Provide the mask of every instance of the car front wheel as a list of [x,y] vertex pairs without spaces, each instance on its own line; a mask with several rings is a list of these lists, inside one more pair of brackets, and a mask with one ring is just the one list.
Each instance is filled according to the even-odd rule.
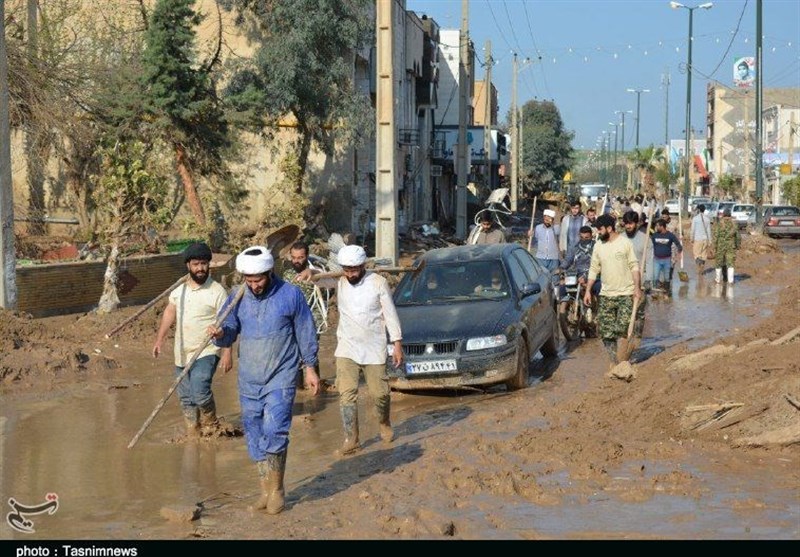
[[528,386],[528,373],[530,361],[530,354],[526,339],[520,335],[518,342],[517,349],[516,372],[514,376],[505,383],[507,390],[512,391],[522,389]]
[[548,357],[554,357],[558,355],[559,331],[559,324],[555,314],[553,315],[551,335],[545,342],[540,349],[543,356]]

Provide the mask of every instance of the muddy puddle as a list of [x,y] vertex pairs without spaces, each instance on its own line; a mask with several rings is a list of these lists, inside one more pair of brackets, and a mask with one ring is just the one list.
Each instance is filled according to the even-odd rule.
[[[57,493],[59,506],[55,513],[31,516],[33,534],[13,530],[5,519],[0,526],[0,539],[101,539],[186,538],[198,524],[212,528],[226,509],[246,508],[258,495],[257,477],[241,436],[186,442],[176,398],[171,398],[132,450],[126,447],[172,384],[168,359],[157,362],[143,355],[128,357],[126,366],[139,372],[117,382],[83,384],[55,397],[18,397],[3,401],[0,413],[0,494],[5,503],[10,497],[27,507],[44,503],[48,494]],[[638,501],[622,501],[605,491],[590,497],[565,498],[559,505],[537,505],[521,500],[517,504],[478,494],[450,514],[467,519],[472,512],[492,515],[493,527],[470,533],[475,538],[524,538],[530,535],[552,538],[680,538],[798,538],[800,529],[795,519],[800,513],[797,494],[777,493],[764,480],[762,485],[723,481],[698,462],[691,471],[712,494],[701,498],[694,493],[663,493]],[[361,431],[367,470],[354,470],[332,456],[342,439],[335,391],[313,398],[298,392],[285,482],[290,505],[325,499],[348,487],[361,476],[418,459],[421,439],[442,434],[482,405],[503,397],[523,395],[494,388],[491,392],[393,393],[392,411],[398,440],[389,457],[377,440],[377,425],[361,392]],[[675,277],[672,299],[650,299],[644,342],[636,356],[640,361],[680,342],[695,350],[767,313],[747,300],[758,299],[743,275],[732,288],[713,284],[713,270],[699,282],[690,270],[690,283],[683,284]],[[234,373],[214,379],[219,415],[231,425],[240,423]],[[204,507],[201,518],[193,524],[167,521],[161,514],[163,507],[192,506],[200,501]],[[323,377],[332,382],[332,332],[323,343]],[[738,519],[737,502],[745,506],[756,492],[761,506],[749,513],[749,523]],[[643,481],[639,475],[623,469],[612,472],[620,489],[631,481]],[[531,388],[558,396],[551,382],[533,379]],[[565,359],[587,358],[585,347],[564,350]],[[503,439],[512,433],[499,428],[484,432],[488,439]],[[545,376],[552,371],[539,359],[532,368],[537,376]],[[547,422],[532,416],[528,428],[547,428]],[[773,291],[761,289],[759,296],[770,296]]]

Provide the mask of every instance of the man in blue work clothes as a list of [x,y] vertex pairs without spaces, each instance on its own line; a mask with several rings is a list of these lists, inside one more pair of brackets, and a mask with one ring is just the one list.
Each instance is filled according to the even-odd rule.
[[[254,508],[265,509],[270,514],[280,513],[284,507],[284,476],[292,415],[292,409],[297,387],[297,371],[301,361],[304,366],[306,387],[315,395],[319,393],[319,379],[315,371],[318,349],[316,330],[312,314],[301,290],[273,274],[274,259],[268,249],[262,246],[254,246],[245,250],[236,257],[236,270],[244,276],[247,287],[239,304],[218,328],[210,331],[218,347],[230,346],[239,336],[238,383],[243,425],[250,457],[256,462],[261,481],[262,495]],[[232,294],[226,301],[221,312],[231,303],[236,294]]]

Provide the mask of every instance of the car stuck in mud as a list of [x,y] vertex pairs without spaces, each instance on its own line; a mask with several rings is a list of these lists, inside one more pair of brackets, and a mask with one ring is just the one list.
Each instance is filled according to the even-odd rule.
[[524,388],[528,381],[528,365],[538,350],[545,356],[556,356],[558,347],[558,327],[550,276],[527,251],[517,244],[507,244],[463,246],[431,250],[416,261],[417,271],[406,275],[396,288],[394,298],[403,331],[403,347],[406,357],[404,369],[397,369],[388,364],[390,383],[397,390],[452,388],[486,386],[503,383],[511,390]]

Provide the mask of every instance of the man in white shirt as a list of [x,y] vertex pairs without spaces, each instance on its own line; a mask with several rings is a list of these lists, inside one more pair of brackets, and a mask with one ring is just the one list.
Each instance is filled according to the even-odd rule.
[[[163,315],[152,350],[154,359],[161,354],[163,341],[173,325],[177,323],[174,342],[175,375],[179,377],[196,351],[207,342],[207,327],[212,325],[228,294],[220,284],[210,277],[209,267],[212,256],[211,250],[206,243],[195,243],[186,248],[184,255],[188,276],[186,282],[172,291]],[[218,366],[226,374],[232,367],[231,348],[220,348],[208,343],[192,366],[191,370],[180,382],[177,389],[189,436],[194,437],[201,433],[205,435],[213,435],[218,425],[215,402],[211,387],[213,378]]]
[[690,235],[692,242],[693,253],[697,267],[698,277],[702,277],[704,270],[705,260],[706,262],[709,243],[711,239],[709,218],[705,214],[705,205],[700,203],[697,207],[697,213],[693,218],[691,222]]
[[381,439],[389,444],[394,438],[390,417],[390,391],[386,367],[387,353],[387,330],[389,337],[393,366],[398,367],[403,366],[402,336],[399,318],[386,279],[380,275],[366,271],[366,253],[361,246],[350,245],[342,247],[337,254],[337,261],[342,267],[344,276],[338,279],[321,279],[317,284],[321,287],[337,287],[337,300],[339,319],[337,330],[336,367],[336,386],[340,396],[340,409],[345,437],[344,442],[338,452],[341,457],[360,450],[357,407],[359,378],[363,372],[379,422]]

